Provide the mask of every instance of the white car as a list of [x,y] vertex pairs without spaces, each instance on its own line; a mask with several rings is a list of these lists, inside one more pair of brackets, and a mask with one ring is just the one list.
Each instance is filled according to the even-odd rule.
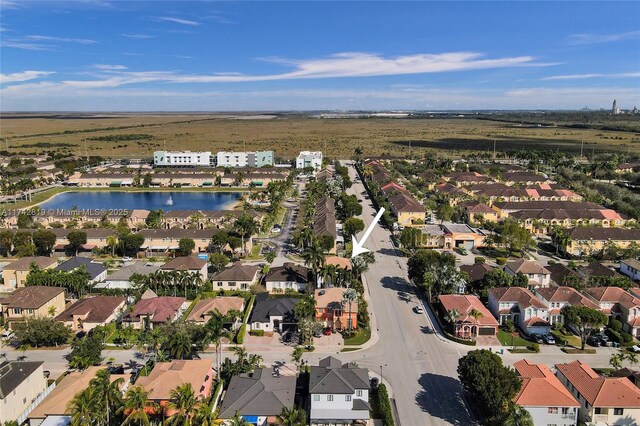
[[128,262],[132,260],[132,258],[128,256],[124,256],[123,258],[122,256],[122,261],[124,262]]
[[630,346],[629,351],[636,353],[640,353],[640,345],[635,345],[631,347]]

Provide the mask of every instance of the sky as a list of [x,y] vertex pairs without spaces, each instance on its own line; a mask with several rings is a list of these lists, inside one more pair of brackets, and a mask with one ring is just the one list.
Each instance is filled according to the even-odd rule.
[[92,0],[60,1],[0,0],[0,110],[5,111],[194,111],[365,110],[590,109],[609,108],[615,98],[622,109],[640,108],[640,2],[545,1],[355,2],[142,1]]

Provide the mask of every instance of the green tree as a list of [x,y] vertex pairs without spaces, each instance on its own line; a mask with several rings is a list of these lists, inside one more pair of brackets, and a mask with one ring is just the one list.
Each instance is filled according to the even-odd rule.
[[400,242],[404,248],[413,251],[417,249],[421,245],[422,232],[420,229],[412,227],[404,227],[400,235]]
[[117,415],[121,408],[123,403],[121,389],[124,383],[124,378],[119,378],[112,380],[111,375],[107,369],[102,369],[97,372],[95,377],[90,382],[90,386],[88,389],[92,390],[94,400],[96,401],[96,408],[94,411],[94,416],[98,417],[98,423],[108,425],[117,425],[121,424],[120,416]]
[[519,406],[515,404],[510,404],[509,412],[508,415],[504,421],[503,426],[535,426],[533,419],[529,411],[524,408]]
[[326,250],[320,245],[318,241],[314,239],[311,244],[303,251],[302,256],[305,262],[305,265],[311,268],[313,275],[314,280],[312,281],[317,288],[319,272],[325,263],[326,255]]
[[164,219],[165,212],[161,209],[157,209],[159,210],[154,210],[150,211],[145,221],[148,228],[153,229],[158,229],[162,228],[162,224]]
[[307,417],[306,412],[302,409],[291,408],[283,407],[282,411],[277,417],[277,424],[284,426],[307,426]]
[[88,388],[78,393],[67,403],[67,409],[71,415],[71,426],[84,426],[88,424],[96,423],[96,415],[97,403],[93,388]]
[[257,233],[260,227],[258,223],[250,216],[246,213],[243,213],[236,221],[234,225],[235,230],[240,234],[242,241],[242,252],[245,257],[246,255],[246,249],[244,241],[247,236],[250,240],[250,245],[252,245],[252,236]]
[[211,267],[214,272],[217,272],[223,269],[230,261],[230,259],[226,256],[222,254],[217,253],[213,253],[209,255],[209,263]]
[[192,387],[191,383],[186,383],[179,386],[175,389],[171,390],[170,395],[170,400],[166,407],[177,412],[168,418],[165,424],[170,425],[191,426],[198,404],[198,400]]
[[581,348],[584,352],[587,337],[590,330],[605,324],[607,319],[603,313],[595,309],[582,306],[568,306],[560,309],[566,323],[573,324],[579,332],[581,340]]
[[124,233],[119,236],[119,244],[122,250],[125,255],[136,255],[144,243],[145,240],[143,235],[139,233]]
[[71,344],[71,352],[66,355],[70,367],[76,369],[83,370],[93,365],[98,365],[103,361],[102,352],[104,349],[103,333],[95,332],[94,328],[94,332],[86,335],[80,338],[75,338]]
[[3,230],[0,230],[0,256],[8,256],[11,251],[13,244],[13,232],[7,229]]
[[473,350],[459,360],[457,371],[461,382],[465,390],[471,395],[477,406],[491,424],[502,424],[507,413],[506,408],[521,387],[521,383],[516,372],[510,368],[504,366],[499,355],[487,350]]
[[243,417],[240,415],[239,411],[237,411],[232,419],[231,418],[228,422],[229,426],[252,426],[252,423],[251,423]]
[[71,330],[62,323],[50,318],[29,318],[25,321],[15,322],[12,327],[15,333],[15,338],[19,345],[29,345],[33,347],[43,347],[57,346],[66,343],[71,335]]
[[193,239],[187,238],[181,238],[178,243],[178,252],[179,252],[181,256],[187,256],[191,255],[195,248],[195,242]]
[[359,218],[352,217],[345,220],[343,224],[343,233],[345,241],[351,241],[352,236],[354,236],[358,233],[364,230],[364,224],[363,220]]
[[359,296],[356,290],[352,288],[347,288],[343,294],[342,300],[342,304],[348,306],[348,317],[347,328],[350,333],[353,328],[354,324],[352,324],[352,318],[351,320],[352,312],[352,306],[353,302],[357,302]]
[[229,240],[229,236],[227,232],[223,230],[219,230],[212,236],[211,241],[209,247],[211,252],[215,252],[222,253]]
[[81,246],[87,243],[87,233],[84,231],[75,230],[68,233],[67,238],[70,248],[74,251],[76,256]]
[[362,206],[356,195],[347,195],[346,192],[342,192],[341,196],[337,201],[336,211],[339,219],[343,220],[353,217],[362,215]]
[[49,256],[54,248],[56,241],[56,235],[52,231],[48,230],[43,230],[39,229],[34,232],[32,237],[34,245],[35,245],[37,254],[43,256]]
[[13,247],[15,252],[18,257],[34,256],[36,248],[33,242],[31,233],[27,231],[17,231],[14,235],[12,241]]
[[125,396],[123,405],[121,410],[127,416],[121,426],[138,425],[150,426],[150,419],[147,410],[152,411],[156,411],[159,409],[158,404],[149,400],[149,395],[150,391],[145,390],[140,386],[134,386],[129,388]]

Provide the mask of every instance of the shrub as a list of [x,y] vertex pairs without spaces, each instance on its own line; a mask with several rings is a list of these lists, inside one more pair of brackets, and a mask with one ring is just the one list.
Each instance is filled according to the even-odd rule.
[[485,257],[479,256],[478,256],[474,258],[474,263],[485,263],[486,261]]
[[555,260],[551,259],[549,259],[548,262],[549,265],[553,265],[557,263]]
[[621,332],[623,333],[620,333],[623,339],[624,343],[631,343],[633,340],[633,336],[630,334],[625,332]]
[[240,328],[236,336],[236,343],[239,344],[243,344],[245,332],[246,332],[246,324],[243,324]]
[[384,426],[394,426],[394,420],[390,403],[388,393],[384,384],[380,384],[377,391],[380,412],[383,422]]
[[496,263],[501,266],[506,264],[507,262],[507,258],[503,257],[500,257],[496,258]]
[[537,354],[540,350],[540,347],[538,343],[535,342],[530,345],[530,349],[536,352]]
[[609,323],[609,327],[618,333],[622,331],[622,324],[619,320],[613,319],[611,319]]
[[252,336],[264,336],[264,330],[252,330],[248,333]]

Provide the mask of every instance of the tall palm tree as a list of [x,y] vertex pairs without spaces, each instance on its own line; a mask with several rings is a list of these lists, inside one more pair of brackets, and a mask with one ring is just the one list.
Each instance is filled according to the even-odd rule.
[[358,300],[359,295],[357,291],[353,288],[349,288],[344,291],[342,299],[342,304],[348,304],[348,315],[347,326],[349,331],[353,330],[352,311],[352,303]]
[[473,318],[474,320],[474,326],[476,326],[476,334],[477,332],[477,322],[479,318],[483,317],[483,316],[482,312],[479,311],[474,308],[472,308],[469,312],[469,316]]
[[166,424],[169,425],[174,425],[191,426],[194,415],[197,407],[198,401],[193,389],[191,383],[186,383],[179,386],[175,389],[171,390],[170,395],[170,400],[166,407],[170,410],[174,410],[177,412],[167,419]]
[[93,388],[88,388],[76,394],[73,398],[67,405],[67,409],[71,414],[71,426],[82,426],[96,422],[96,401]]
[[173,359],[184,359],[192,355],[193,351],[192,341],[186,330],[182,329],[177,329],[170,337],[169,335],[167,340],[163,346],[167,351]]
[[222,338],[228,335],[228,331],[224,327],[224,316],[217,310],[212,312],[212,316],[208,321],[206,325],[207,331],[212,342],[214,343],[216,352],[216,373],[218,374],[220,370],[221,358],[221,348]]
[[456,322],[459,315],[459,313],[456,309],[452,309],[446,312],[446,321],[450,323],[452,328],[452,331],[455,335],[455,322]]
[[250,246],[252,243],[252,236],[258,231],[260,227],[258,223],[250,216],[246,213],[243,213],[236,221],[234,225],[235,230],[240,234],[242,241],[242,250],[243,256],[246,256],[246,249],[244,241],[246,237],[249,237]]
[[109,425],[111,421],[111,417],[119,410],[122,405],[122,394],[120,390],[122,385],[124,384],[124,378],[119,378],[111,382],[111,375],[107,369],[102,369],[97,372],[95,378],[90,381],[90,389],[93,390],[95,399],[99,402],[99,406],[104,408],[104,412],[101,412],[100,415],[104,415],[106,420],[106,424]]
[[303,251],[302,256],[305,262],[305,265],[311,268],[313,273],[315,287],[316,286],[317,288],[319,271],[325,263],[326,254],[324,250],[316,239],[314,239],[311,244]]
[[305,426],[306,424],[307,416],[305,410],[292,408],[283,407],[282,411],[277,417],[277,424],[284,426]]
[[525,409],[517,405],[512,404],[510,408],[508,416],[505,420],[502,426],[535,426],[533,419],[530,413]]
[[240,414],[237,410],[233,418],[229,420],[228,425],[231,426],[252,426],[252,424],[243,417]]
[[201,401],[194,415],[193,420],[193,425],[206,426],[212,426],[221,424],[217,418],[216,414],[213,409],[213,401],[206,403],[203,401]]
[[112,257],[116,256],[115,255],[115,249],[118,244],[118,240],[116,236],[112,235],[112,236],[107,237],[106,242],[108,247],[110,247]]
[[143,426],[150,426],[150,421],[149,416],[146,410],[155,411],[159,408],[157,404],[149,400],[149,391],[147,391],[140,386],[134,386],[128,390],[125,396],[123,406],[121,410],[127,416],[121,426],[136,425]]

